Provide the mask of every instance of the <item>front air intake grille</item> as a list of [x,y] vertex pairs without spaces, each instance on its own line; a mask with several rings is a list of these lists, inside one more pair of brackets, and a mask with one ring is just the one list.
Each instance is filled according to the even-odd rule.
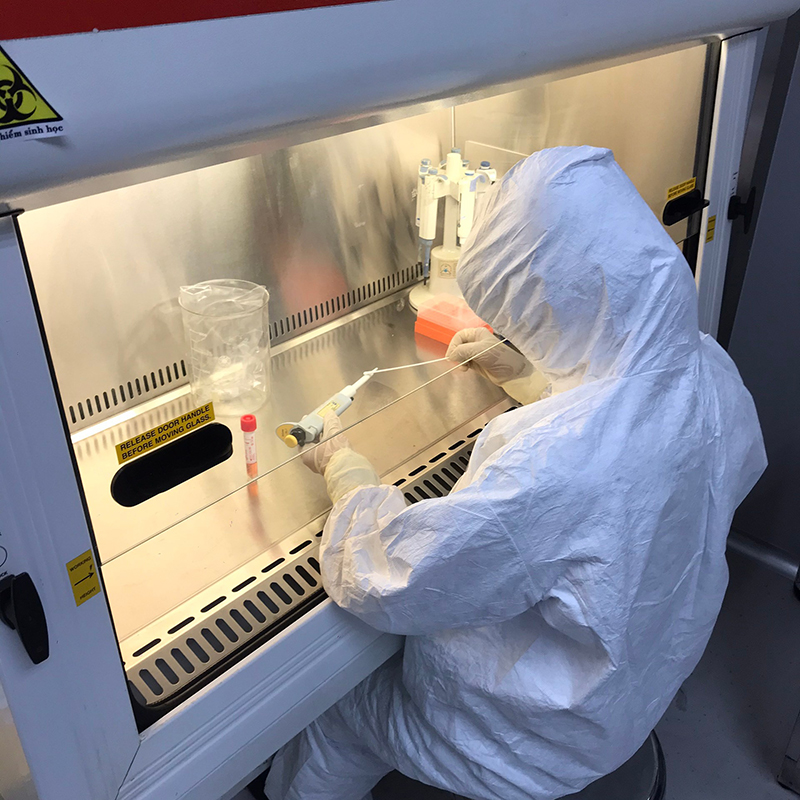
[[482,429],[477,429],[468,435],[466,442],[463,438],[447,449],[438,453],[429,459],[427,463],[411,472],[417,476],[410,482],[402,479],[394,484],[401,487],[407,502],[413,504],[426,499],[442,497],[449,493],[466,470],[474,445],[474,441]]
[[320,568],[317,558],[307,556],[265,571],[267,575],[259,580],[255,575],[232,588],[230,596],[223,595],[197,611],[196,616],[189,617],[166,631],[163,638],[155,638],[131,654],[138,661],[134,667],[126,667],[134,696],[145,706],[164,700],[215,664],[227,657],[258,633],[271,627],[294,607],[321,590]]
[[[318,556],[320,529],[311,534],[306,529],[283,544],[285,556],[275,558],[274,548],[264,557],[249,564],[180,607],[178,614],[171,614],[123,642],[123,657],[132,694],[139,704],[146,706],[162,703],[259,635],[274,627],[287,615],[322,591]],[[314,523],[319,527],[324,520]]]

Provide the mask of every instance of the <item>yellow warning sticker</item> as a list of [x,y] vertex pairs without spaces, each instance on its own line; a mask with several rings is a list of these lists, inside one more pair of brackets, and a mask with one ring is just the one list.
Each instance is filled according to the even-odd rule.
[[696,178],[692,178],[670,187],[667,191],[667,201],[670,201],[695,189],[696,185]]
[[706,238],[704,242],[709,243],[714,239],[716,219],[716,215],[715,215],[708,218]]
[[0,142],[29,140],[64,135],[65,127],[62,116],[54,109],[4,50],[0,47]]
[[71,561],[67,562],[66,566],[76,605],[80,606],[84,602],[100,592],[100,585],[91,550],[89,550]]
[[159,425],[128,440],[116,445],[116,451],[119,464],[150,451],[206,424],[215,419],[213,403],[209,402],[172,420]]

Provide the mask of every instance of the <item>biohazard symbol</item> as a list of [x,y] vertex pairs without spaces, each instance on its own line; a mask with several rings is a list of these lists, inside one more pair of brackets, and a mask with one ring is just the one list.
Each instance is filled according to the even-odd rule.
[[5,72],[10,73],[10,78],[0,79],[0,124],[4,124],[21,121],[26,121],[35,113],[37,105],[37,97],[25,82],[19,72],[12,67],[5,66]]
[[44,98],[5,52],[0,47],[0,129],[41,122],[59,121],[63,119]]

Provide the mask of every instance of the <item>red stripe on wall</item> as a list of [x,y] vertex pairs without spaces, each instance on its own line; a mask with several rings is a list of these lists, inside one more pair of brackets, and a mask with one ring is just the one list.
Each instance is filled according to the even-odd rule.
[[66,34],[125,28],[130,28],[294,10],[377,1],[373,0],[237,0],[225,4],[217,0],[76,0],[5,0],[0,15],[0,40],[4,40]]

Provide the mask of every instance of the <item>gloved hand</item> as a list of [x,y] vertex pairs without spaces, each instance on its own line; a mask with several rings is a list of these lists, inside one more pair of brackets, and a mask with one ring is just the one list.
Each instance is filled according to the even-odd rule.
[[311,445],[303,448],[301,458],[307,467],[325,478],[328,494],[334,504],[351,491],[365,485],[380,486],[380,479],[371,463],[364,457],[353,450],[347,437],[341,432],[343,427],[340,419],[334,412],[325,416],[322,440],[318,445]]
[[520,403],[526,404],[538,400],[547,385],[546,380],[525,357],[510,347],[502,343],[486,328],[469,328],[457,332],[451,341],[446,355],[449,360],[463,364],[463,369],[472,369],[491,381]]

